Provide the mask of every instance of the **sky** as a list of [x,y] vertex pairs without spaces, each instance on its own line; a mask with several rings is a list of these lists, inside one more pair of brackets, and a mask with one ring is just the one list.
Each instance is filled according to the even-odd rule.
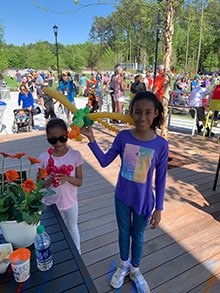
[[[24,44],[26,45],[40,41],[47,41],[50,43],[55,43],[55,37],[53,31],[53,26],[58,25],[58,42],[64,45],[84,43],[89,40],[89,34],[95,16],[99,16],[106,17],[114,11],[114,3],[118,1],[114,1],[107,0],[108,4],[100,5],[101,0],[79,0],[77,5],[74,4],[74,0],[1,0],[0,17],[0,24],[3,26],[4,34],[3,38],[6,43],[20,46]],[[41,8],[37,8],[38,4]]]

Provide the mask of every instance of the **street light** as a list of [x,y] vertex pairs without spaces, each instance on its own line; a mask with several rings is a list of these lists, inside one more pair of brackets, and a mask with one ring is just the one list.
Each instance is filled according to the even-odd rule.
[[58,79],[59,81],[59,62],[58,47],[57,37],[58,35],[58,26],[54,25],[53,27],[53,31],[55,36],[56,53],[57,65],[57,69]]

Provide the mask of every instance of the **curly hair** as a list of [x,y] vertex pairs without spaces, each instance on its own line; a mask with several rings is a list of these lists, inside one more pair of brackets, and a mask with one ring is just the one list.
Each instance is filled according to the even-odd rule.
[[129,107],[129,114],[132,118],[133,114],[133,111],[135,103],[141,100],[144,100],[151,101],[154,105],[155,110],[158,110],[158,115],[155,117],[151,126],[151,129],[155,131],[157,129],[155,128],[160,128],[164,121],[164,109],[162,104],[158,99],[156,96],[156,95],[149,91],[144,91],[137,93],[131,101]]

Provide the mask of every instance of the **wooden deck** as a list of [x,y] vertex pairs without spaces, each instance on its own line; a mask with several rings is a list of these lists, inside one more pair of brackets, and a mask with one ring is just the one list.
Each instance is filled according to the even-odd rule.
[[[201,136],[185,136],[169,133],[170,155],[175,166],[175,160],[179,158],[183,166],[168,169],[167,186],[165,201],[165,208],[162,214],[162,221],[160,227],[154,230],[147,229],[145,235],[145,241],[141,266],[141,270],[148,281],[152,293],[167,293],[205,292],[215,293],[219,292],[220,279],[220,180],[218,181],[216,191],[212,191],[219,151],[219,147],[215,138],[210,138],[203,141]],[[71,141],[69,144],[74,148],[80,150],[84,158],[84,182],[78,193],[79,203],[79,225],[82,247],[82,257],[93,280],[99,293],[115,291],[109,286],[109,280],[119,259],[117,235],[117,229],[114,210],[114,188],[120,163],[118,158],[106,169],[101,168],[87,146],[87,140],[83,138],[82,142]],[[13,153],[21,151],[25,151],[28,155],[37,156],[48,148],[44,132],[37,132],[24,134],[0,135],[0,151]],[[94,126],[97,140],[103,149],[108,149],[115,135],[98,125]],[[131,281],[127,277],[125,283],[119,293],[136,292]],[[10,160],[9,167],[14,167],[15,160]]]

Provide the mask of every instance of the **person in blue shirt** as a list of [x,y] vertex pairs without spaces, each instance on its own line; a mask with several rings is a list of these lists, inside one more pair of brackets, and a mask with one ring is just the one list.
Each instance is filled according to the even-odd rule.
[[191,80],[190,87],[190,91],[192,91],[197,85],[198,87],[199,82],[201,79],[200,75],[198,74],[197,73],[192,81]]
[[[71,76],[70,72],[64,71],[62,72],[61,81],[60,79],[59,84],[58,91],[61,92],[75,107],[74,91],[76,87],[76,85]],[[67,120],[70,126],[71,122],[72,124],[72,119],[71,112],[69,109],[65,108],[65,112],[67,116]]]
[[87,79],[88,79],[85,75],[84,73],[83,73],[80,78],[79,80],[80,80],[81,89],[83,97],[84,95],[85,97],[86,83]]
[[34,127],[33,112],[32,112],[34,108],[34,99],[32,93],[27,89],[26,85],[21,84],[19,88],[20,91],[18,97],[18,106],[22,108],[23,109],[27,109],[31,111],[32,123],[32,127]]

